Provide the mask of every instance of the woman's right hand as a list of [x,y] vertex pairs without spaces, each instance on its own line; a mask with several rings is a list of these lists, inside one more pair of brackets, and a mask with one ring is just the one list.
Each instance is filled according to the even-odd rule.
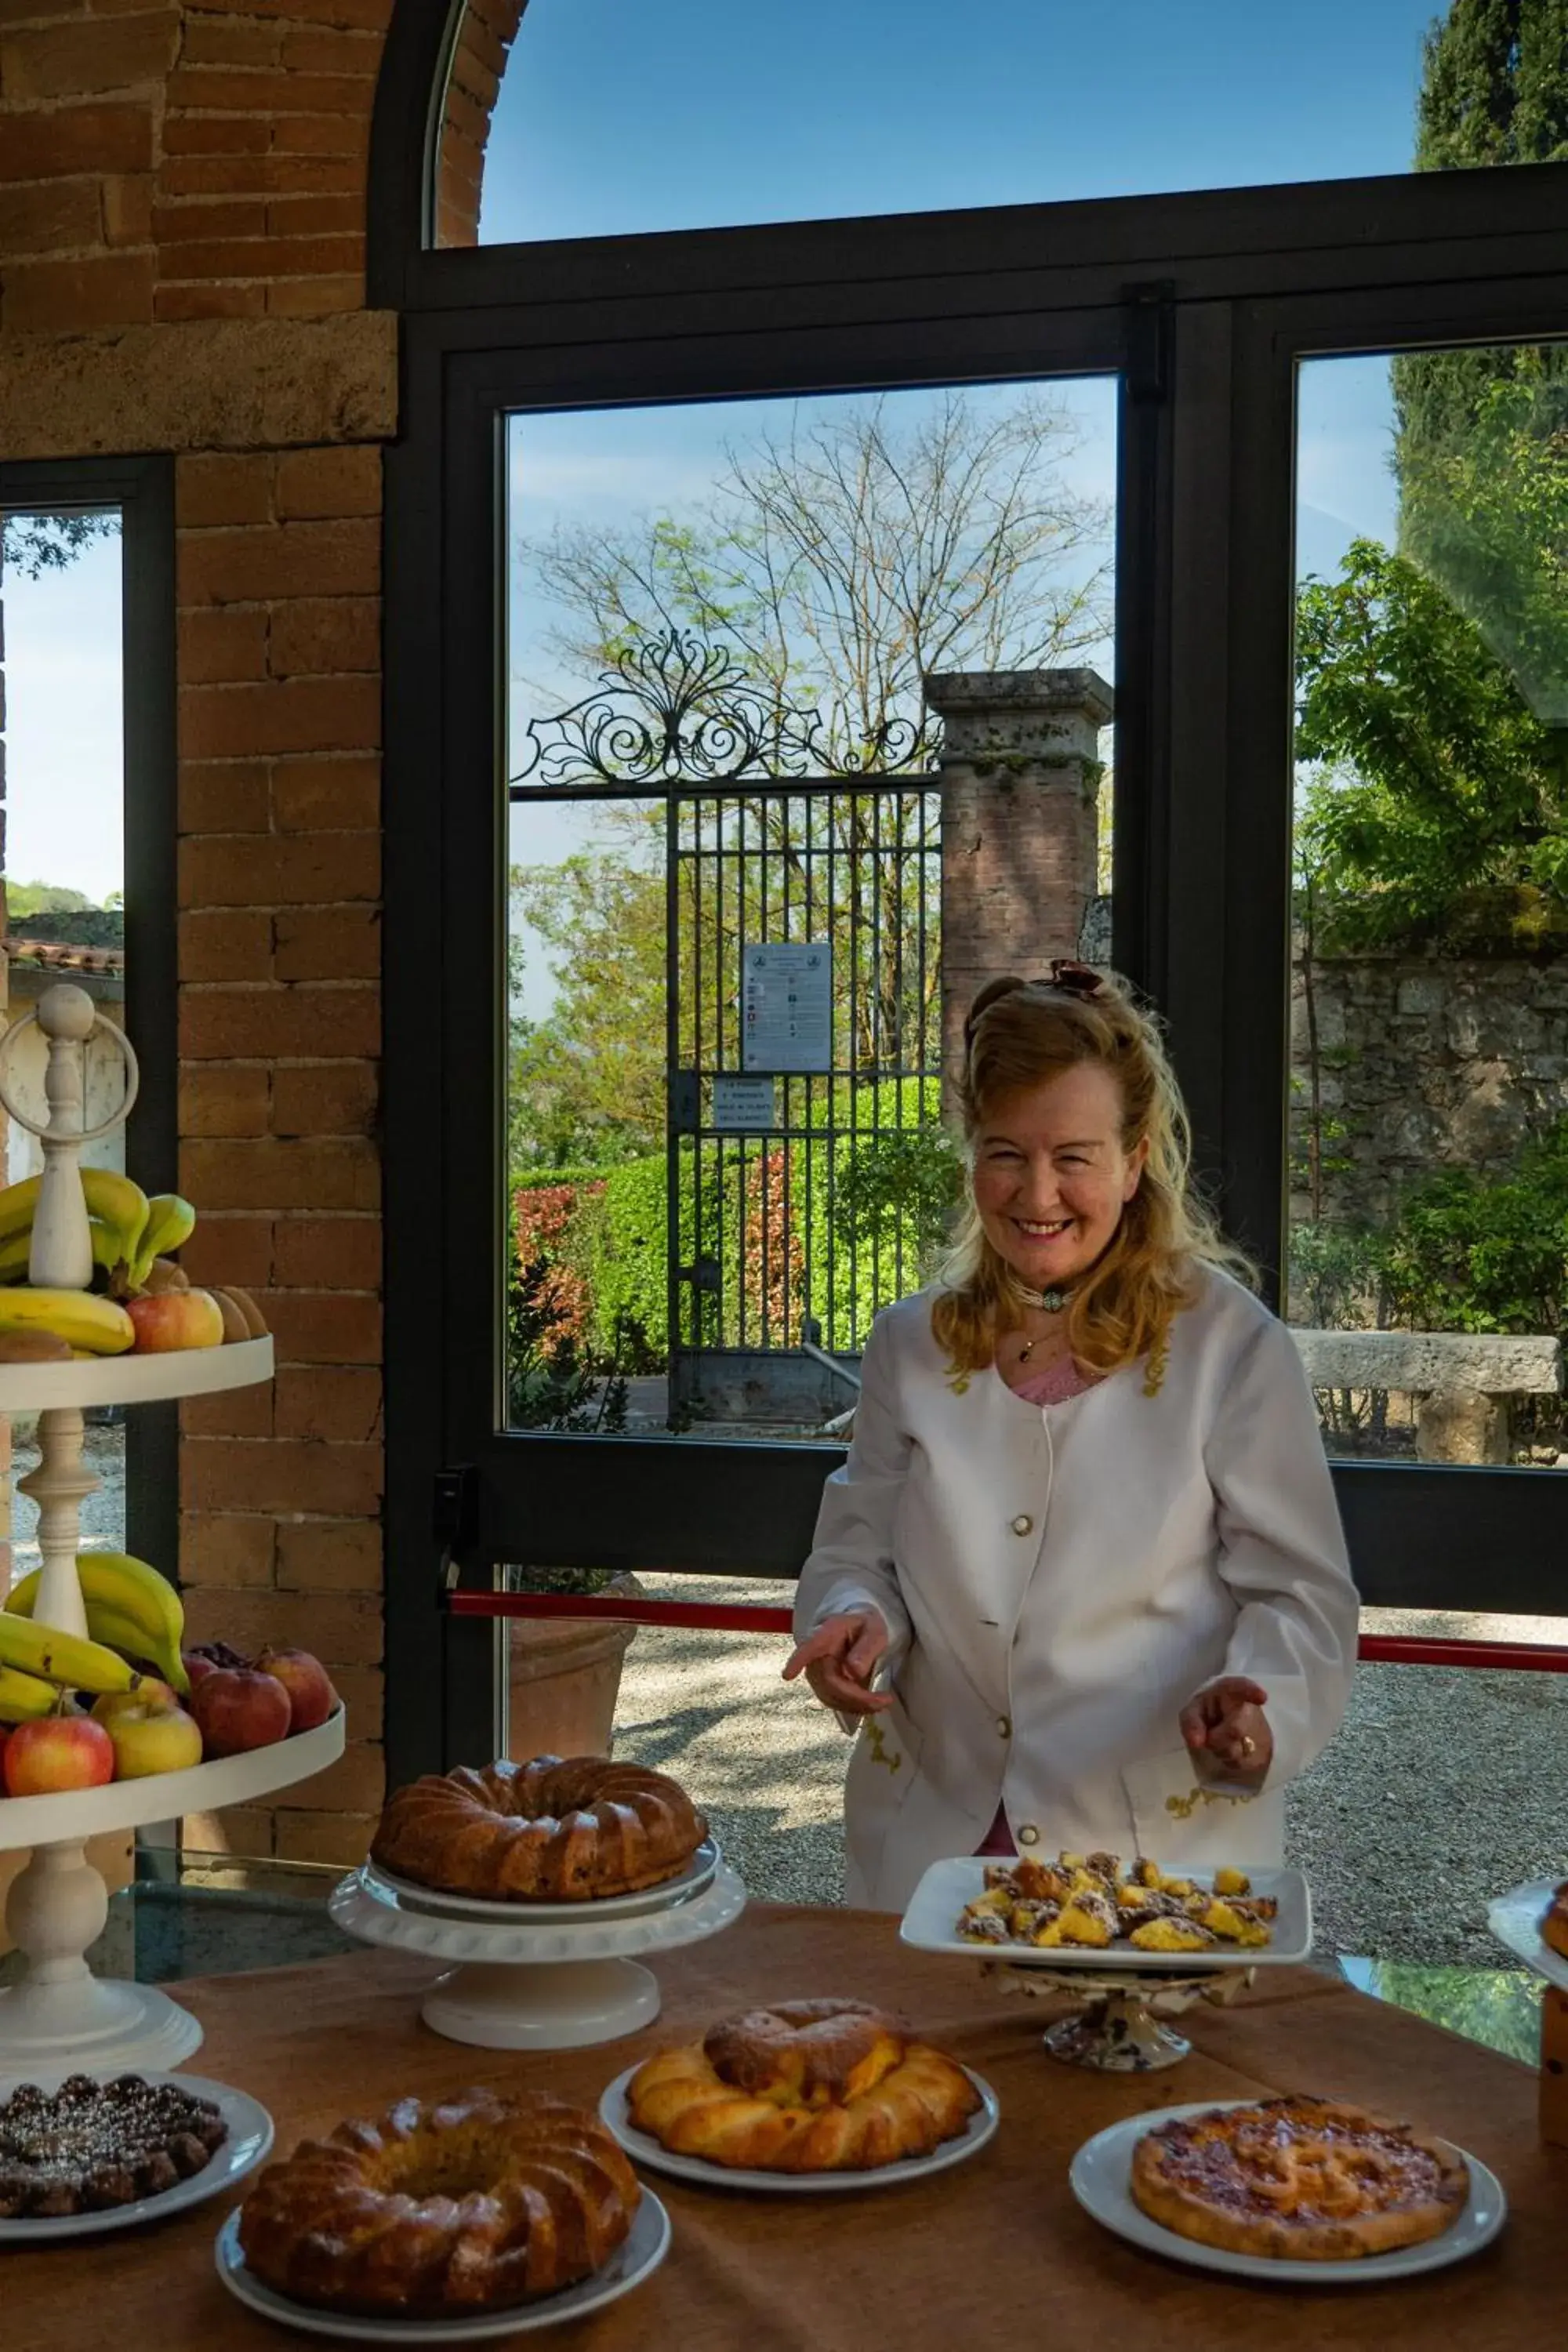
[[879,1612],[869,1610],[829,1616],[796,1647],[782,1671],[786,1681],[804,1674],[819,1702],[841,1713],[860,1715],[880,1711],[892,1704],[889,1691],[873,1692],[868,1686],[879,1662],[889,1646],[889,1631]]

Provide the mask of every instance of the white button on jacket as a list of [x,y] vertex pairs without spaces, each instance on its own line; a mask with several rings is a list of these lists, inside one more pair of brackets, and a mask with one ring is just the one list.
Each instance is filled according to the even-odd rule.
[[[993,1368],[956,1382],[930,1330],[931,1291],[903,1301],[879,1317],[862,1360],[863,1386],[848,1461],[826,1481],[814,1546],[797,1587],[796,1636],[840,1611],[879,1610],[892,1636],[884,1673],[896,1698],[856,1739],[846,1790],[849,1902],[900,1909],[931,1860],[975,1851],[1003,1802],[1021,1841],[1027,1823],[1048,1846],[1147,1853],[1165,1861],[1271,1862],[1281,1853],[1284,1784],[1307,1766],[1342,1720],[1353,1664],[1358,1608],[1310,1390],[1289,1333],[1228,1276],[1204,1271],[1195,1305],[1175,1317],[1163,1385],[1147,1397],[1142,1362],[1044,1412],[1016,1396]],[[1250,1796],[1201,1780],[1179,1732],[1179,1711],[1197,1689],[1224,1672],[1254,1677],[1265,1686],[1276,1755],[1264,1791]],[[1032,1497],[1032,1511],[999,1517],[997,1494]]]

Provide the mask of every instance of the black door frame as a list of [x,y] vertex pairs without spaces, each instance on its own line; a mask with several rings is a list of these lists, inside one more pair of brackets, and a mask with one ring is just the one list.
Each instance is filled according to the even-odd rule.
[[[1568,333],[1568,295],[1552,273],[1568,230],[1568,166],[447,252],[424,252],[407,145],[394,152],[391,108],[414,105],[411,50],[390,48],[372,155],[386,167],[373,226],[373,284],[404,307],[404,428],[387,463],[386,989],[388,1749],[398,1780],[463,1753],[496,1688],[493,1627],[441,1616],[431,1505],[439,1473],[464,1464],[475,1472],[460,1554],[483,1580],[498,1560],[793,1576],[804,1554],[830,1448],[501,1433],[500,1328],[489,1235],[500,1230],[504,841],[497,509],[506,412],[1115,371],[1122,381],[1118,527],[1119,737],[1114,957],[1163,1007],[1207,1172],[1231,1227],[1273,1268],[1280,1259],[1286,1105],[1291,556],[1295,363],[1300,354]],[[1334,1473],[1366,1598],[1521,1611],[1542,1605],[1568,1528],[1566,1490],[1539,1473],[1343,1464]]]

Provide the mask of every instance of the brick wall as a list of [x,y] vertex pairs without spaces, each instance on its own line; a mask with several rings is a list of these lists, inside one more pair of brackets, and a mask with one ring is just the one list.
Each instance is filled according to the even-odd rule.
[[[364,311],[365,154],[390,0],[195,0],[163,7],[113,0],[0,0],[0,448],[17,457],[169,449],[176,455],[179,719],[180,1180],[201,1218],[184,1259],[194,1277],[237,1281],[257,1294],[277,1335],[277,1381],[184,1409],[182,1571],[193,1638],[300,1641],[328,1662],[349,1706],[350,1746],[340,1765],[268,1807],[189,1825],[191,1841],[332,1862],[358,1856],[383,1791],[381,1241],[378,1208],[381,446],[395,429],[395,321]],[[485,131],[521,0],[475,0],[448,97],[442,219],[446,242],[472,241]]]
[[437,163],[436,236],[439,247],[472,245],[476,240],[485,151],[494,105],[527,0],[469,0],[459,29],[444,101]]

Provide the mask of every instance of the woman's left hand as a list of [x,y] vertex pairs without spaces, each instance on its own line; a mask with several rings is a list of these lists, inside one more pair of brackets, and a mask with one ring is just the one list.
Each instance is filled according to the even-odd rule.
[[1268,1695],[1260,1685],[1246,1677],[1226,1675],[1200,1691],[1181,1712],[1181,1732],[1197,1764],[1206,1764],[1227,1778],[1262,1780],[1273,1759],[1273,1738],[1263,1707]]

